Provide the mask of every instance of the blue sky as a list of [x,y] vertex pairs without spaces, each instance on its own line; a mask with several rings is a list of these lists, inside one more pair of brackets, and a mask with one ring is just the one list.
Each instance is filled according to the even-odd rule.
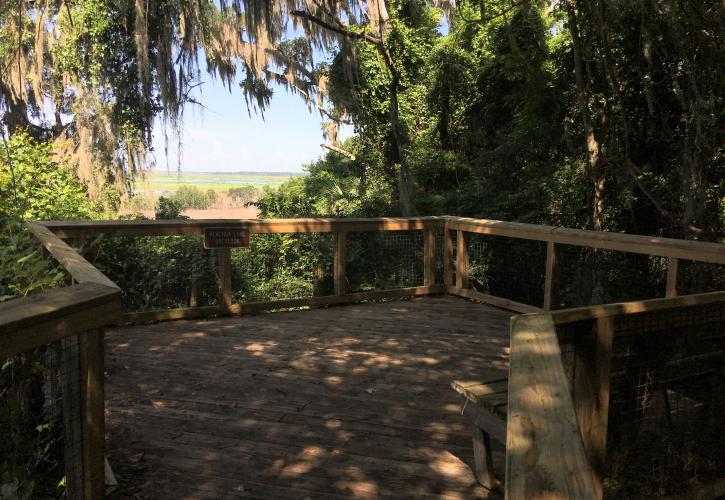
[[[317,111],[309,112],[306,105],[299,96],[288,93],[282,87],[275,87],[270,108],[265,111],[264,119],[253,112],[249,117],[241,89],[234,84],[231,93],[217,80],[206,75],[201,95],[197,96],[206,109],[191,105],[186,108],[183,123],[183,149],[181,165],[182,172],[213,171],[268,171],[301,172],[303,163],[308,163],[322,156],[325,151],[320,146],[324,141],[320,127],[321,117]],[[166,171],[163,128],[157,124],[154,135],[154,154],[157,170]],[[176,142],[170,137],[168,162],[171,171],[177,171]],[[343,136],[350,136],[349,130]]]

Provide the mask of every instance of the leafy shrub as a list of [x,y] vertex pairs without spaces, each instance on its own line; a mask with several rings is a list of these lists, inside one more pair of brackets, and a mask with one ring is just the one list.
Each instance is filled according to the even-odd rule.
[[37,141],[23,131],[14,134],[0,151],[0,234],[4,240],[0,250],[0,301],[22,296],[58,286],[62,282],[63,274],[46,259],[42,258],[36,240],[26,232],[24,221],[33,220],[98,218],[101,214],[99,205],[89,200],[86,186],[78,180],[71,168],[65,163],[54,158],[51,143]]
[[174,236],[162,237],[112,237],[100,236],[84,249],[84,256],[121,288],[124,311],[135,311],[167,308],[186,307],[193,303],[197,305],[209,305],[216,304],[218,299],[217,268],[216,253],[203,248],[202,241],[197,237]]
[[6,232],[3,243],[0,247],[0,302],[20,297],[59,286],[64,281],[65,273],[49,260],[43,258],[36,240],[18,224],[13,232],[5,227]]
[[255,187],[250,185],[245,185],[238,187],[230,188],[227,192],[230,198],[232,199],[241,206],[243,206],[256,201],[260,198],[263,193],[264,192]]
[[100,205],[89,200],[86,186],[80,182],[68,164],[54,158],[52,144],[48,142],[39,142],[24,132],[17,132],[9,139],[6,147],[0,148],[0,222],[5,226],[12,221],[24,220],[83,219],[95,218],[100,215]]
[[155,218],[159,220],[187,219],[189,218],[185,216],[179,214],[183,208],[181,204],[178,200],[171,198],[159,197],[158,204],[155,213]]
[[178,189],[170,198],[177,202],[182,210],[191,209],[206,209],[211,207],[216,201],[216,194],[213,190],[203,191],[197,187],[192,185],[193,186],[180,186]]

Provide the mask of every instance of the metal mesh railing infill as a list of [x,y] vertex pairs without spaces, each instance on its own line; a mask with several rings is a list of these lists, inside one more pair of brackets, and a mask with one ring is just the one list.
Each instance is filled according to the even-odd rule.
[[237,248],[232,250],[232,290],[235,303],[244,303],[303,298],[333,294],[332,255],[335,235],[330,233],[310,233],[308,234],[257,234],[250,236],[250,248]]
[[[725,478],[725,345],[725,302],[633,314],[615,316],[611,364],[606,470],[602,471],[607,498],[644,498],[652,496],[686,494],[699,485],[708,485]],[[593,323],[591,319],[559,326],[563,363],[571,384],[578,375],[576,366],[578,341],[592,334]]]
[[546,257],[546,242],[535,241],[470,233],[466,235],[469,257],[469,281],[471,288],[477,291],[522,303],[541,307],[543,303],[545,261]]
[[347,234],[347,254],[346,261],[348,288],[350,292],[361,292],[375,290],[383,290],[419,286],[423,285],[423,253],[424,249],[423,236],[423,231],[385,231],[355,232]]
[[1,361],[0,374],[0,487],[3,498],[60,498],[83,499],[83,476],[81,419],[81,386],[80,359],[77,336],[71,336],[43,347],[30,350]]

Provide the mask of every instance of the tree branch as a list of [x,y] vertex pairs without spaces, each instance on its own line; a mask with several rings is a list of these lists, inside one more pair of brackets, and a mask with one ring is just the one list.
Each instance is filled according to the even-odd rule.
[[336,26],[314,15],[307,11],[296,10],[291,12],[291,15],[303,18],[320,26],[330,31],[334,32],[352,39],[364,40],[375,45],[382,45],[383,43],[382,39],[363,32],[359,32],[351,30],[342,26]]
[[354,154],[348,151],[342,149],[333,145],[327,144],[321,144],[320,146],[329,150],[340,154],[348,158],[349,160],[354,161],[356,158]]

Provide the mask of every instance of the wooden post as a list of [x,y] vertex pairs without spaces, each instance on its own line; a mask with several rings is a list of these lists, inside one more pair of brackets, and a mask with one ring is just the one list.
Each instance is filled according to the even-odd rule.
[[601,471],[605,463],[608,426],[608,416],[610,392],[610,378],[612,347],[614,332],[614,318],[610,316],[596,319],[591,334],[581,336],[576,343],[573,389],[573,401],[585,450],[592,466],[597,471]]
[[460,289],[467,289],[469,286],[468,272],[469,262],[469,257],[467,243],[465,233],[463,230],[457,230],[457,247],[456,270],[456,287]]
[[559,273],[558,250],[556,244],[550,241],[547,245],[545,281],[543,306],[544,310],[549,311],[556,305],[556,291],[558,283]]
[[450,230],[445,227],[443,232],[444,236],[443,257],[444,283],[447,286],[453,286],[453,243]]
[[344,295],[346,292],[346,253],[347,231],[338,231],[336,235],[333,259],[333,269],[334,289],[335,295]]
[[104,408],[104,333],[102,329],[81,332],[78,336],[79,341],[80,361],[81,393],[82,427],[83,484],[84,498],[88,500],[95,500],[104,498],[105,491],[104,460],[105,425]]
[[479,482],[486,488],[490,490],[494,489],[496,485],[496,481],[493,472],[493,465],[491,449],[491,442],[490,435],[486,432],[482,431],[477,425],[473,425],[473,443],[474,457],[475,475]]
[[678,296],[678,289],[677,285],[678,279],[678,268],[679,260],[676,258],[668,258],[668,265],[666,287],[666,297],[674,297]]
[[217,249],[218,255],[218,270],[220,282],[220,301],[222,305],[228,308],[232,305],[231,274],[231,250],[228,248]]
[[192,276],[189,305],[191,307],[198,307],[198,276]]
[[316,265],[313,271],[313,297],[319,297],[325,295],[324,284],[324,270],[322,266]]
[[424,229],[424,286],[430,286],[435,285],[436,279],[436,234],[435,229]]

